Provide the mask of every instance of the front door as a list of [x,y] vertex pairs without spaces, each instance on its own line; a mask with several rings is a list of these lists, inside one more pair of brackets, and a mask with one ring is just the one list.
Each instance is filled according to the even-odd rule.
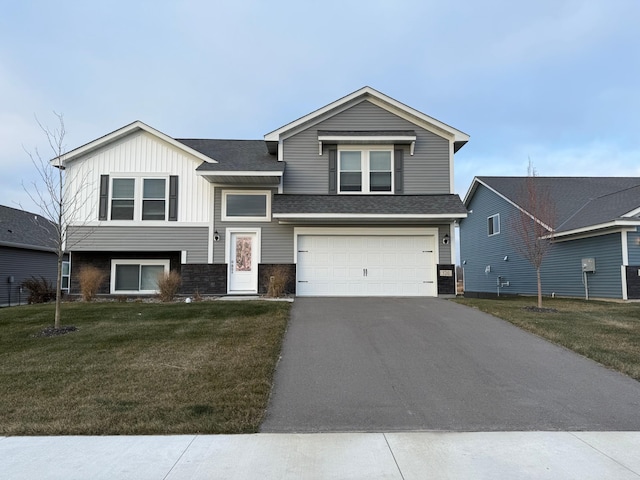
[[256,233],[248,232],[235,232],[230,235],[229,254],[229,293],[257,293],[257,276]]

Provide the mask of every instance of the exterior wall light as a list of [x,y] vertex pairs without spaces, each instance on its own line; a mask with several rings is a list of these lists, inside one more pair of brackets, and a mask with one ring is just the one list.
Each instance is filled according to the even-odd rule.
[[215,229],[213,238],[215,242],[218,242],[220,240],[220,236],[218,231],[216,230]]
[[449,234],[445,234],[442,240],[442,242],[444,245],[448,245],[450,241],[450,237]]

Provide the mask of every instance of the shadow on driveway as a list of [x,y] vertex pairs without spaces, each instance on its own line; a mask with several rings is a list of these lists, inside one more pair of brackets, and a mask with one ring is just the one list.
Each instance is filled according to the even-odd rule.
[[451,431],[513,431],[552,430],[571,431],[640,430],[640,383],[526,332],[504,321],[470,308],[446,300],[431,298],[298,298],[294,304],[270,403],[261,432],[300,432],[446,430]]

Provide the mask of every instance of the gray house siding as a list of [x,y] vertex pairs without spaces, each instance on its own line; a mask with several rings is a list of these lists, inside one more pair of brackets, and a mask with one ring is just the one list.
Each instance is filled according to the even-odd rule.
[[[49,252],[0,246],[0,306],[8,305],[10,296],[12,305],[17,304],[19,300],[25,302],[28,296],[28,292],[25,288],[22,294],[20,294],[20,285],[26,280],[30,279],[32,276],[38,278],[43,277],[51,281],[52,285],[55,286],[57,267],[57,254]],[[8,283],[8,279],[11,275],[15,278],[12,284]]]
[[73,251],[110,251],[114,252],[137,251],[153,252],[158,251],[187,251],[187,263],[208,263],[208,239],[209,231],[208,227],[187,226],[183,227],[148,226],[135,226],[119,226],[79,227],[70,229],[68,248]]
[[450,174],[449,141],[391,113],[367,101],[364,101],[312,127],[294,135],[284,141],[284,159],[286,163],[286,172],[284,176],[284,193],[299,194],[328,194],[328,149],[323,147],[323,156],[318,154],[318,130],[415,130],[417,137],[414,155],[410,156],[408,147],[398,147],[404,149],[404,194],[441,194],[450,192]]
[[640,266],[640,232],[636,231],[637,232],[628,232],[627,235],[628,253],[629,265],[633,265]]
[[[224,187],[216,187],[214,198],[214,225],[220,236],[220,241],[214,242],[213,263],[225,263],[225,249],[226,241],[225,236],[226,228],[261,228],[261,263],[266,264],[288,264],[293,263],[293,227],[288,225],[280,225],[277,221],[272,219],[270,222],[249,222],[221,221],[222,203],[222,190],[228,189]],[[237,188],[228,188],[235,190],[240,190]]]
[[[511,294],[533,295],[537,293],[536,273],[533,267],[516,252],[510,237],[509,220],[518,212],[513,206],[480,184],[468,208],[472,213],[460,223],[460,240],[461,258],[465,281],[465,292],[470,293]],[[607,235],[555,243],[543,263],[541,271],[543,295],[555,294],[561,296],[584,297],[585,291],[581,267],[581,259],[591,257],[596,259],[596,272],[588,275],[589,295],[593,297],[622,298],[621,266],[622,262],[622,250],[620,232]],[[488,237],[487,218],[500,213],[500,234]]]

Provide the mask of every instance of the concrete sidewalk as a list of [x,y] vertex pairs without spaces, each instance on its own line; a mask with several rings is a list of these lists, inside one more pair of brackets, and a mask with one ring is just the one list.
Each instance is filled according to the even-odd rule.
[[0,479],[164,479],[171,480],[194,479],[452,479],[640,479],[640,432],[495,432],[489,433],[404,432],[400,433],[348,433],[292,434],[73,437],[0,437]]

